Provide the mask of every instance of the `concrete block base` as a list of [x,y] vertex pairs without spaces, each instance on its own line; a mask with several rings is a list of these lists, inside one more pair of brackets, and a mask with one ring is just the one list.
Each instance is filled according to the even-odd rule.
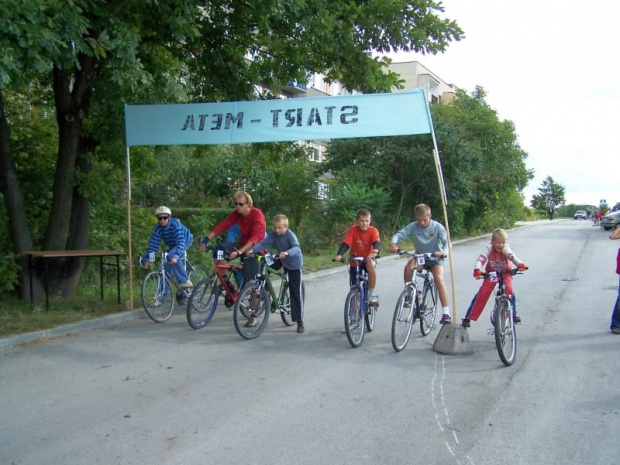
[[434,351],[442,354],[453,355],[469,355],[473,354],[473,349],[472,349],[468,334],[467,329],[459,325],[448,324],[443,325],[434,343],[433,348]]

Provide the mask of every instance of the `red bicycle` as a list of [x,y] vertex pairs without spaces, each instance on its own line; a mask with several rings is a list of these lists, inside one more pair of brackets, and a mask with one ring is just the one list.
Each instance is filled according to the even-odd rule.
[[[222,260],[218,260],[211,275],[196,284],[189,299],[187,307],[187,319],[190,326],[194,329],[200,329],[207,325],[213,316],[216,310],[219,296],[223,294],[226,308],[232,308],[237,300],[242,282],[237,287],[233,283],[234,275],[242,272],[243,268],[241,264],[235,265],[225,262],[230,259],[230,256],[222,251]],[[213,250],[211,247],[206,250]]]

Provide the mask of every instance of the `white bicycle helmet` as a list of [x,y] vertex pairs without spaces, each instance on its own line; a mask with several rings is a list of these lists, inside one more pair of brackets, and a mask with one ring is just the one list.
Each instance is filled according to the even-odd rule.
[[154,215],[157,216],[161,215],[162,214],[166,214],[169,216],[171,216],[171,211],[168,207],[164,206],[158,206],[154,211]]

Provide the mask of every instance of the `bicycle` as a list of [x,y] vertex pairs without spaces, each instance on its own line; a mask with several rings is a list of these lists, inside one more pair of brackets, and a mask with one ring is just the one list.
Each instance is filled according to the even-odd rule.
[[[191,293],[191,289],[181,289],[178,284],[172,277],[167,264],[168,256],[167,251],[160,251],[160,265],[158,269],[153,269],[147,273],[143,278],[141,286],[141,298],[144,309],[151,320],[157,323],[163,323],[169,319],[173,312],[175,297],[179,305],[185,305]],[[184,265],[189,280],[202,280],[210,273],[201,265],[194,265],[190,262],[186,254],[179,259]],[[156,260],[154,252],[151,257],[153,262]],[[173,295],[172,289],[173,285],[176,291]],[[142,266],[143,262],[141,257],[140,264]]]
[[[287,327],[294,324],[292,319],[290,289],[286,270],[276,270],[272,266],[276,262],[271,254],[266,254],[256,254],[260,267],[260,271],[253,280],[244,283],[233,309],[233,320],[235,328],[240,336],[245,339],[253,339],[258,337],[266,328],[270,313],[279,313],[282,321]],[[305,301],[305,286],[302,281],[301,295],[302,301]],[[273,281],[272,275],[279,277],[279,283]]]
[[370,305],[368,295],[368,275],[365,269],[361,266],[368,258],[353,256],[348,259],[342,257],[341,262],[348,262],[349,270],[354,268],[355,270],[350,290],[345,300],[344,315],[344,320],[345,332],[348,340],[352,347],[357,348],[362,344],[364,337],[366,331],[371,332],[374,328],[376,313],[376,306]]
[[513,276],[517,274],[524,274],[516,268],[511,270],[487,272],[482,273],[481,278],[491,280],[498,283],[498,288],[496,292],[494,309],[491,318],[493,329],[489,330],[489,334],[493,333],[495,337],[495,341],[499,356],[504,365],[509,366],[513,364],[516,358],[517,344],[517,337],[515,327],[513,311],[510,295],[506,294],[504,279],[504,275],[509,274]]
[[[230,260],[230,256],[222,250],[222,254],[218,256],[212,274],[196,284],[189,298],[187,309],[187,320],[190,326],[194,329],[200,329],[206,326],[213,316],[217,307],[218,299],[220,295],[224,294],[224,303],[226,308],[232,308],[237,300],[239,293],[239,288],[233,285],[231,280],[236,272],[240,272],[244,269],[242,264],[234,265],[228,263],[224,263],[223,260]],[[206,250],[214,250],[211,246]]]
[[410,257],[414,257],[418,266],[414,267],[412,280],[404,284],[405,288],[400,295],[395,308],[392,322],[391,339],[394,350],[400,352],[405,348],[409,340],[415,320],[419,319],[422,336],[427,336],[435,327],[435,321],[438,304],[438,293],[428,260],[437,259],[432,253],[415,254],[399,249],[396,253]]

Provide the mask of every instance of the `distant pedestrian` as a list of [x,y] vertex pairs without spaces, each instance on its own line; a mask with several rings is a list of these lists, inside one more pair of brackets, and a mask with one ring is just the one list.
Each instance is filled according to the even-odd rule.
[[[619,284],[618,294],[611,318],[611,324],[610,328],[613,334],[620,334],[620,286]],[[620,239],[620,228],[616,228],[609,237],[613,240]],[[620,275],[620,247],[618,250],[616,261],[616,273]]]

